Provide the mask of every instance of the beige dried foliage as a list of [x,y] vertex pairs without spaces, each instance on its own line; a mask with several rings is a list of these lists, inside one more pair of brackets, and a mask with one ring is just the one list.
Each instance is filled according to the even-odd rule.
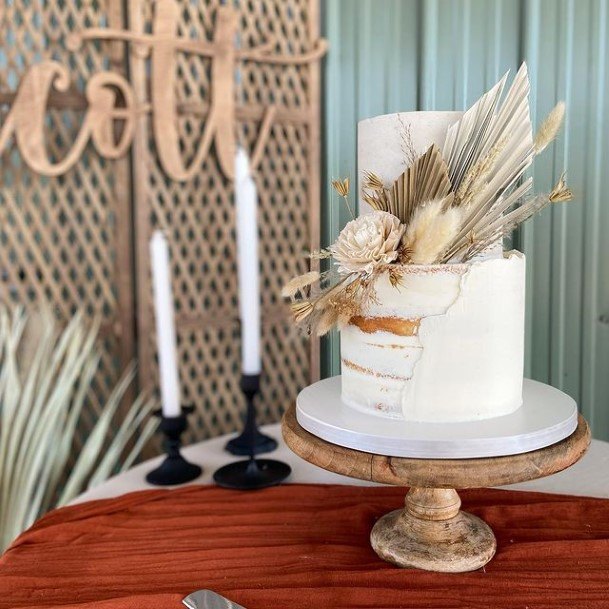
[[290,298],[296,295],[300,291],[319,280],[321,274],[317,271],[311,271],[293,278],[282,288],[281,296]]
[[330,258],[332,254],[329,250],[325,249],[320,249],[322,250],[315,250],[309,253],[308,256],[311,259],[318,260]]
[[565,103],[561,100],[555,106],[541,124],[534,138],[534,151],[536,155],[541,153],[556,137],[562,125],[565,114]]
[[338,321],[338,310],[334,307],[328,307],[322,311],[318,318],[317,322],[315,326],[315,331],[316,335],[320,337],[326,334],[334,327],[335,327]]
[[384,184],[379,175],[373,172],[365,170],[363,173],[363,178],[362,187],[369,190],[378,191],[384,190]]
[[481,158],[468,170],[454,196],[454,205],[467,207],[483,189],[487,182],[487,179],[495,167],[497,160],[507,144],[508,138],[504,136],[494,144],[486,155]]
[[290,308],[293,316],[296,323],[300,323],[307,319],[310,316],[314,309],[314,305],[310,301],[306,300],[290,303]]
[[455,207],[445,208],[445,200],[443,198],[433,200],[416,209],[403,237],[404,246],[410,252],[409,262],[413,264],[432,264],[438,261],[455,238],[461,226],[462,216],[462,209]]
[[451,192],[451,185],[448,172],[448,167],[438,147],[434,144],[397,178],[391,188],[387,190],[387,200],[386,210],[394,215],[403,223],[408,225],[416,209],[425,203],[434,199],[444,197]]
[[348,177],[347,177],[342,180],[335,179],[331,181],[331,184],[334,189],[339,195],[343,199],[352,219],[355,219],[355,215],[353,210],[349,202],[348,198],[350,190],[350,181]]
[[548,198],[551,203],[572,201],[573,197],[573,193],[566,183],[566,175],[564,172],[560,177],[557,183],[549,194]]
[[412,129],[411,125],[406,123],[402,115],[398,113],[398,121],[400,124],[400,145],[404,160],[405,167],[407,167],[413,164],[417,158],[417,154],[414,145],[412,135]]
[[331,181],[331,184],[334,189],[340,196],[344,198],[348,197],[350,189],[350,181],[348,177],[341,180],[335,179]]

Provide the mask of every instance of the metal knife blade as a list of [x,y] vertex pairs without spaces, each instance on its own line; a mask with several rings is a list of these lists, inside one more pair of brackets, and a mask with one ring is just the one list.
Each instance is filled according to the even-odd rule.
[[198,590],[184,598],[182,602],[189,609],[245,609],[244,607],[210,590]]

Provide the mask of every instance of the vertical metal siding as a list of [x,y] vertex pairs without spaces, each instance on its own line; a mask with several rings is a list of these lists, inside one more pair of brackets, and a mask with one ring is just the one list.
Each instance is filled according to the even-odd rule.
[[[513,72],[523,59],[528,62],[533,84],[532,97],[533,119],[537,124],[560,98],[566,100],[568,113],[565,129],[553,149],[538,158],[533,172],[537,191],[550,188],[565,165],[577,200],[569,204],[551,206],[515,236],[515,243],[528,257],[527,298],[526,375],[553,384],[576,398],[592,425],[596,437],[609,439],[609,238],[609,200],[603,187],[609,175],[609,87],[608,58],[609,0],[323,0],[326,36],[331,44],[325,72],[325,178],[356,174],[356,122],[362,118],[388,112],[433,109],[465,109],[509,68]],[[326,244],[333,240],[349,216],[327,189],[323,233]],[[326,340],[324,361],[326,375],[339,373],[338,336]]]

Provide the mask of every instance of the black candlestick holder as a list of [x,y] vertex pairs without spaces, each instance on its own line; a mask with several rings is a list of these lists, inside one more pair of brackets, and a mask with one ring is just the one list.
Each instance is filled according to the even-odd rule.
[[180,450],[181,442],[180,437],[187,427],[187,415],[195,411],[193,406],[183,406],[181,415],[174,417],[164,417],[161,410],[155,411],[154,415],[160,418],[159,428],[163,433],[165,437],[163,445],[167,455],[160,466],[147,474],[146,479],[148,483],[161,486],[167,486],[181,484],[194,480],[202,474],[202,468],[187,461],[181,454]]
[[[256,411],[254,402],[254,398],[259,392],[260,375],[242,375],[241,384],[242,390],[246,396],[247,407],[246,408],[246,416],[243,430],[241,434],[228,441],[225,446],[225,450],[234,455],[241,456],[250,456],[252,435],[253,433],[254,454],[257,455],[274,451],[278,445],[275,439],[260,432],[256,423]],[[247,396],[251,394],[251,399]]]
[[227,488],[243,490],[254,490],[278,484],[288,477],[291,472],[290,466],[280,461],[268,459],[256,459],[256,449],[259,436],[272,440],[277,447],[276,441],[260,433],[256,426],[255,416],[254,399],[259,390],[260,375],[243,375],[241,379],[241,388],[246,397],[247,405],[247,413],[244,431],[236,440],[240,440],[247,450],[248,459],[229,464],[218,469],[213,476],[215,482],[220,486]]

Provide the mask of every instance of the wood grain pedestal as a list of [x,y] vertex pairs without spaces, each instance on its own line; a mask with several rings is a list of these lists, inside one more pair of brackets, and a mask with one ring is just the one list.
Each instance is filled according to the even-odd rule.
[[499,486],[544,477],[567,468],[579,460],[585,453],[590,443],[590,430],[585,420],[580,415],[576,431],[564,440],[545,448],[513,456],[467,459],[421,459],[381,456],[339,446],[321,439],[304,430],[298,423],[293,405],[285,414],[282,423],[283,438],[290,449],[302,458],[324,469],[350,477],[381,483],[409,486],[404,508],[389,513],[378,520],[371,531],[371,544],[379,557],[400,567],[410,567],[442,572],[462,572],[475,570],[485,565],[495,555],[496,541],[490,526],[477,517],[460,510],[461,502],[456,489]]

